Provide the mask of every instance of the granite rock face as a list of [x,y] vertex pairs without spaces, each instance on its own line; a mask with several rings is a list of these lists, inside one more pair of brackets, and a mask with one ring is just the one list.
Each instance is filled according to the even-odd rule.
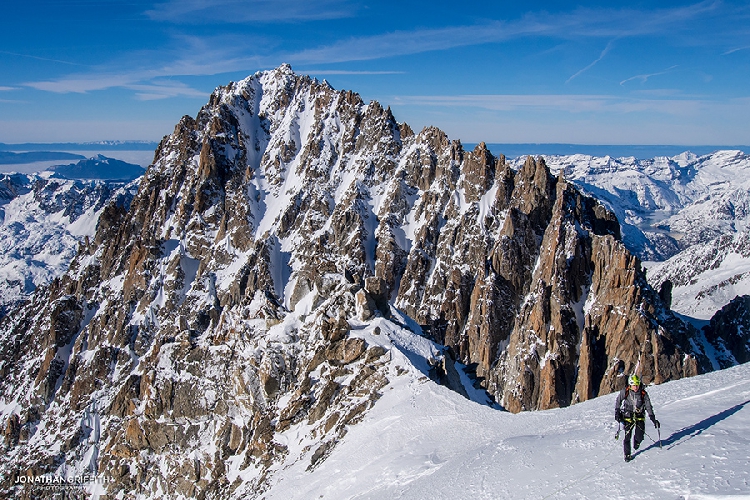
[[737,296],[712,317],[709,324],[703,328],[704,335],[715,351],[719,353],[716,360],[721,368],[726,368],[733,365],[750,361],[750,295]]
[[619,240],[619,226],[613,215],[593,200],[584,196],[562,179],[558,179],[550,217],[540,242],[538,256],[523,302],[520,306],[508,343],[493,369],[493,389],[508,410],[516,411],[564,406],[618,390],[625,385],[626,375],[638,371],[649,384],[696,374],[707,367],[705,358],[684,357],[690,350],[689,339],[694,333],[673,317],[659,297],[647,284],[638,260],[628,252]]
[[[128,209],[114,204],[103,211],[95,237],[82,246],[69,271],[0,323],[0,395],[5,403],[2,424],[7,460],[1,467],[4,474],[107,470],[115,480],[106,490],[111,495],[154,497],[160,494],[204,498],[260,497],[284,464],[304,459],[314,469],[375,402],[391,379],[408,373],[409,358],[399,354],[398,339],[423,334],[441,345],[427,361],[438,380],[462,393],[456,362],[475,367],[477,381],[511,412],[564,406],[619,389],[629,371],[639,371],[647,382],[662,382],[711,369],[705,353],[693,351],[690,331],[673,316],[645,280],[638,261],[620,243],[619,225],[613,214],[560,177],[553,177],[542,159],[529,158],[517,172],[481,144],[471,151],[433,127],[415,133],[375,101],[366,105],[356,93],[336,90],[284,66],[217,89],[195,118],[184,117],[162,142]],[[30,497],[4,482],[3,491]]]

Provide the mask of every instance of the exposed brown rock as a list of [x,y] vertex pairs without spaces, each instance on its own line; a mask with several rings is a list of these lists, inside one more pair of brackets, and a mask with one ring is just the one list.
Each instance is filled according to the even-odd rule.
[[723,368],[731,366],[736,363],[745,363],[750,361],[750,295],[737,296],[713,316],[707,326],[703,328],[707,339],[713,344],[717,352],[722,353],[717,360]]
[[342,308],[339,312],[336,318],[329,318],[323,321],[321,327],[321,331],[325,340],[334,343],[343,339],[350,331],[350,326]]
[[358,359],[366,350],[366,340],[359,338],[349,338],[333,343],[326,351],[327,360],[333,364],[348,364]]
[[657,383],[698,373],[697,360],[684,359],[684,348],[674,336],[686,338],[685,330],[669,333],[657,320],[657,312],[665,315],[665,309],[654,292],[647,285],[639,263],[611,233],[616,233],[610,214],[600,211],[568,185],[561,181],[558,186],[553,218],[545,233],[537,266],[531,281],[537,284],[523,304],[507,350],[498,366],[504,385],[502,390],[504,406],[511,411],[548,408],[562,406],[617,390],[624,384],[622,375],[638,371],[645,380]]
[[355,296],[357,315],[361,321],[366,321],[372,318],[375,314],[376,310],[376,306],[374,301],[368,293],[364,289],[360,289]]

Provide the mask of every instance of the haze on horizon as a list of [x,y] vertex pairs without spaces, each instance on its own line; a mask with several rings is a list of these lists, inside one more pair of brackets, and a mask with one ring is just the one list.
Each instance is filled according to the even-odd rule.
[[395,117],[417,129],[433,124],[466,143],[532,143],[726,145],[749,144],[747,119],[750,109],[750,5],[742,1],[665,2],[541,1],[488,5],[483,2],[380,2],[325,0],[313,3],[299,0],[168,0],[154,1],[33,0],[5,5],[0,39],[0,143],[120,140],[156,141],[170,132],[183,114],[195,115],[215,87],[288,62],[298,74],[307,74],[391,107]]

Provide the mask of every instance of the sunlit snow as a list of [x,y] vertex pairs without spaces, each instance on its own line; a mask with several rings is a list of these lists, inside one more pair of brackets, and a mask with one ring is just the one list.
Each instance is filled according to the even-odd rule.
[[630,464],[623,461],[622,438],[615,440],[617,425],[612,418],[615,393],[562,409],[512,414],[478,405],[441,386],[415,375],[394,380],[361,424],[352,427],[327,460],[311,472],[306,471],[307,463],[297,463],[282,473],[264,499],[547,499],[634,499],[689,499],[750,498],[750,364],[648,388],[661,426],[660,435],[648,422],[646,439]]

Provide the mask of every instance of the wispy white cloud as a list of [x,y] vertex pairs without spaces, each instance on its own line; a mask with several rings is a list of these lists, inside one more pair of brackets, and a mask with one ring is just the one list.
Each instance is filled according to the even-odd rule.
[[[587,37],[604,37],[612,39],[597,59],[568,79],[572,80],[604,58],[615,40],[623,37],[665,32],[716,8],[716,2],[702,2],[685,7],[644,11],[628,9],[578,9],[566,14],[533,13],[513,21],[488,21],[476,24],[406,31],[397,31],[368,36],[352,37],[309,49],[280,51],[273,41],[252,36],[224,35],[209,37],[178,35],[173,39],[171,47],[150,51],[141,51],[104,64],[85,73],[70,74],[57,79],[27,82],[26,86],[52,92],[88,92],[113,88],[155,85],[154,79],[187,76],[202,76],[275,67],[282,61],[297,65],[322,65],[371,60],[506,41],[528,36],[564,39]],[[238,20],[251,15],[262,16],[265,9],[281,17],[284,4],[292,6],[290,18],[305,19],[307,4],[297,0],[285,0],[281,6],[271,0],[258,0],[250,4],[239,0],[175,1],[159,3],[150,14],[155,20],[180,19],[194,15],[220,21],[218,12],[231,11]],[[171,92],[137,91],[140,99],[164,98],[173,95],[193,95],[198,90],[175,89]],[[344,4],[342,0],[329,0],[316,7],[332,16]],[[318,75],[351,74],[390,74],[386,72],[349,71],[345,69],[315,71]],[[243,3],[243,9],[228,9],[236,3]],[[142,61],[150,61],[145,67]]]
[[[15,87],[5,86],[0,86],[0,92],[8,92],[16,90],[18,90],[19,89]],[[0,99],[0,103],[19,103],[24,101],[22,101],[12,99]]]
[[495,21],[477,25],[390,32],[384,34],[361,37],[353,37],[315,48],[307,49],[286,55],[285,59],[294,63],[328,63],[371,60],[475,45],[506,40],[536,29],[530,25],[512,25],[499,21]]
[[140,100],[153,100],[179,96],[186,97],[206,97],[207,92],[195,89],[181,82],[159,80],[158,77],[167,76],[157,71],[135,71],[137,72],[94,75],[80,75],[51,81],[29,82],[23,85],[40,90],[57,93],[84,93],[115,88],[121,88],[135,91],[136,98]]
[[39,90],[57,93],[84,93],[93,91],[124,87],[137,83],[138,79],[132,74],[122,74],[105,74],[73,75],[56,80],[27,82],[22,85]]
[[471,107],[494,111],[540,110],[549,111],[559,111],[571,113],[610,112],[626,113],[637,112],[654,112],[671,115],[683,115],[695,112],[712,101],[708,99],[694,98],[681,99],[635,98],[610,95],[580,95],[576,94],[532,95],[510,95],[471,95],[449,96],[400,96],[394,98],[394,104],[425,106],[446,106]]
[[182,83],[178,82],[166,81],[168,82],[156,82],[149,84],[137,84],[123,86],[126,88],[136,91],[136,98],[139,100],[156,100],[180,96],[189,97],[205,98],[207,93],[192,88]]
[[[566,14],[531,13],[519,19],[511,21],[492,20],[481,23],[432,29],[420,29],[408,31],[397,31],[375,35],[343,39],[331,44],[284,55],[284,59],[293,63],[324,63],[369,60],[492,43],[497,43],[528,36],[564,39],[599,38],[615,39],[627,37],[678,32],[687,21],[696,19],[718,9],[719,2],[705,1],[685,7],[646,10],[624,9],[589,9],[580,8]],[[611,48],[611,41],[603,53]]]
[[344,0],[228,0],[168,0],[155,5],[153,9],[146,11],[146,15],[154,20],[188,24],[265,22],[284,23],[349,17],[355,13],[351,3]]
[[[579,10],[579,15],[589,18],[582,21],[593,29],[587,35],[592,36],[605,36],[626,37],[669,33],[673,36],[678,32],[685,30],[687,22],[702,18],[721,11],[724,2],[718,0],[707,0],[690,5],[675,7],[644,10],[628,9],[617,10],[603,9]],[[616,23],[615,25],[599,24],[603,21],[610,21]],[[699,35],[693,30],[688,30],[693,38]],[[672,27],[671,31],[664,30]]]
[[577,77],[591,68],[604,58],[611,48],[614,41],[615,40],[611,40],[601,52],[598,58],[585,67],[578,71],[567,79],[565,83],[568,83]]
[[656,89],[637,89],[632,91],[632,95],[638,95],[651,97],[655,97],[666,98],[675,97],[680,98],[678,97],[682,94],[682,90],[675,88],[660,88]]
[[[298,50],[279,51],[270,40],[260,40],[256,38],[222,36],[207,38],[195,36],[182,36],[175,39],[183,49],[171,59],[172,63],[165,70],[171,68],[175,75],[203,75],[242,70],[251,67],[274,67],[282,60],[296,65],[325,64],[372,60],[493,43],[498,43],[529,36],[539,36],[563,39],[608,37],[614,40],[621,37],[660,33],[671,27],[679,26],[687,20],[698,17],[713,9],[715,4],[711,2],[702,2],[691,6],[647,11],[607,9],[578,9],[566,14],[531,13],[514,21],[491,20],[474,24],[436,28],[394,31],[375,35],[348,37],[329,44]],[[170,8],[187,10],[207,5],[219,6],[234,0],[216,0],[208,4],[196,0],[185,3],[169,3]],[[611,41],[605,50],[611,48]],[[325,4],[338,4],[332,1]],[[284,9],[276,8],[279,13]]]
[[678,67],[678,65],[674,65],[662,71],[648,74],[641,74],[633,76],[621,81],[620,84],[622,86],[626,83],[635,80],[639,80],[644,84],[650,77],[657,76],[669,73],[672,70]]
[[43,57],[27,54],[13,52],[7,51],[0,51],[0,54],[4,54],[19,57],[37,60],[41,61],[58,63],[66,65],[79,66],[86,66],[86,65],[69,61],[57,59]]
[[39,90],[57,93],[84,93],[115,88],[124,88],[134,90],[138,99],[149,99],[179,96],[205,96],[206,93],[189,87],[183,83],[168,79],[184,76],[203,76],[235,71],[244,64],[257,64],[257,60],[251,57],[237,57],[237,37],[216,37],[206,38],[180,35],[173,37],[172,45],[158,50],[142,50],[129,53],[92,68],[87,72],[73,73],[54,79],[26,82],[21,85]]
[[301,69],[297,72],[312,75],[319,75],[323,76],[328,75],[383,75],[404,74],[404,71],[370,71],[364,70],[360,71],[356,70],[328,70],[306,69]]
[[725,52],[720,55],[728,55],[736,52],[745,50],[750,49],[750,44],[749,46],[745,46],[732,49]]
[[743,144],[747,141],[746,118],[750,113],[750,97],[720,99],[713,96],[686,96],[682,98],[639,98],[611,95],[549,95],[404,96],[390,100],[392,110],[399,119],[405,119],[416,131],[423,125],[436,125],[452,137],[468,142],[506,143],[521,142],[560,142],[590,144]]

